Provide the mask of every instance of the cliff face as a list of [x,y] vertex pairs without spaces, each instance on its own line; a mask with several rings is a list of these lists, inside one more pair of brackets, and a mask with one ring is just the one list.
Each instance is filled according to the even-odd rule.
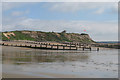
[[3,34],[7,34],[9,32],[3,32],[2,35],[2,40],[28,40],[43,41],[49,41],[64,42],[83,42],[81,43],[85,42],[83,43],[89,43],[94,42],[89,36],[88,34],[84,34],[70,33],[63,32],[59,33],[53,32],[48,32],[34,31],[13,31],[10,33],[14,33],[16,35],[12,36],[14,35],[8,35],[8,37],[7,37]]

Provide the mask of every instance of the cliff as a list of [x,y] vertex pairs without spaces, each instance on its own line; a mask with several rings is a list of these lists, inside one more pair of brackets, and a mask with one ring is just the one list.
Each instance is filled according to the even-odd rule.
[[40,41],[49,41],[64,42],[79,42],[86,43],[90,43],[95,42],[88,36],[90,35],[86,34],[81,33],[83,34],[73,33],[66,33],[66,31],[60,32],[62,33],[52,32],[48,32],[34,31],[12,31],[8,32],[2,32],[2,40],[25,40]]

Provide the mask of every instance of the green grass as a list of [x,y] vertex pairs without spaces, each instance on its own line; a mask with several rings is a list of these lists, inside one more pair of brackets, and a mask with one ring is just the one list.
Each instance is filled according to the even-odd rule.
[[[50,32],[46,32],[36,31],[38,32],[33,35],[37,36],[39,36],[34,38],[30,36],[32,35],[31,34],[33,33],[27,34],[22,33],[22,31],[10,31],[14,33],[15,33],[16,36],[11,35],[10,37],[9,35],[10,39],[9,39],[3,35],[3,32],[2,35],[2,40],[24,40],[39,41],[49,41],[62,42],[66,42],[64,41],[69,42],[77,42],[90,43],[94,41],[92,40],[90,40],[87,36],[87,34],[81,34],[83,35],[76,33],[60,33]],[[82,39],[79,37],[80,35],[82,38]],[[33,31],[28,31],[31,32]],[[5,31],[4,33],[6,33]]]
[[13,31],[16,36],[11,35],[10,37],[9,35],[10,39],[9,39],[2,34],[2,40],[36,40],[33,38],[29,36],[31,35],[24,34],[20,32],[22,31]]

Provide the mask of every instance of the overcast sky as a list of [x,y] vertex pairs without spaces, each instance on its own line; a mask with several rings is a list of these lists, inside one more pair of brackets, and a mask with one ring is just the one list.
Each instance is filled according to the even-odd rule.
[[[116,2],[95,2],[91,3],[85,2],[35,2],[37,3],[33,2],[5,2],[2,4],[2,8],[3,16],[2,14],[3,20],[3,31],[23,30],[29,30],[46,31],[46,32],[50,31],[60,32],[64,30],[67,30],[67,32],[82,33],[88,33],[93,40],[99,41],[103,41],[110,40],[108,41],[117,40],[118,36],[118,3]],[[84,31],[85,29],[86,31],[86,32]]]

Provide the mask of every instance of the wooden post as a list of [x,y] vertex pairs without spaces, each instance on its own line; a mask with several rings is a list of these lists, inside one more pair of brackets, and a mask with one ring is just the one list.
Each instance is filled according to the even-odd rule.
[[53,45],[51,45],[51,49],[53,49]]
[[77,44],[78,46],[78,43]]
[[91,52],[91,48],[90,46],[90,50]]
[[42,47],[42,44],[40,44],[40,47]]
[[83,46],[83,50],[84,52],[84,48]]
[[65,50],[65,46],[63,44],[63,50]]
[[81,45],[79,42],[79,47],[80,49]]
[[77,46],[76,49],[77,51]]
[[71,43],[70,45],[70,51],[71,49]]
[[59,45],[57,43],[57,51],[59,49]]
[[77,44],[75,43],[76,48],[77,46]]
[[99,51],[99,48],[97,48],[97,51]]
[[47,45],[46,43],[46,47],[47,49]]

